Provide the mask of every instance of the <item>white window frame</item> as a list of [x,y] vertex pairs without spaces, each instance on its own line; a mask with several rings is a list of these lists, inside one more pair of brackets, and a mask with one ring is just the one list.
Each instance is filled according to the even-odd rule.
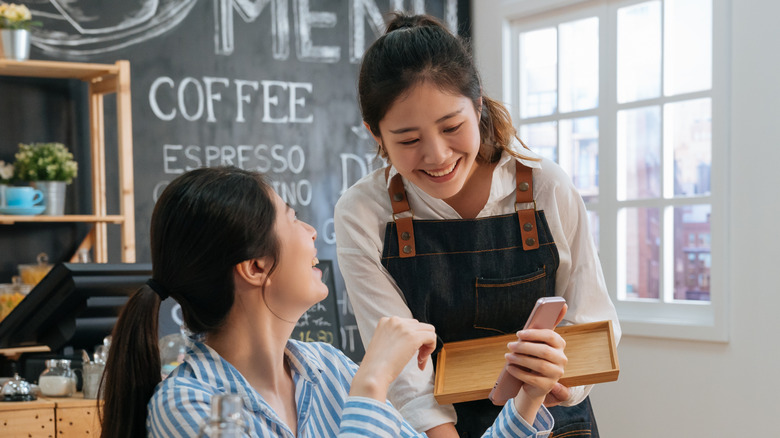
[[[616,25],[617,9],[648,0],[504,0],[501,4],[502,29],[503,99],[508,104],[516,125],[519,120],[519,33],[598,15],[599,19],[599,107],[594,110],[573,112],[574,117],[596,115],[599,119],[599,201],[587,205],[588,209],[598,213],[600,233],[600,257],[609,292],[617,310],[623,334],[636,336],[726,342],[729,337],[728,211],[726,201],[729,197],[729,179],[727,162],[729,155],[728,91],[729,77],[730,30],[728,18],[729,0],[712,0],[712,90],[705,93],[688,93],[680,96],[665,97],[662,89],[660,98],[622,104],[617,104]],[[616,294],[619,279],[618,206],[658,207],[662,216],[669,213],[663,207],[689,205],[697,197],[665,199],[658,201],[617,201],[617,163],[616,134],[618,110],[698,98],[709,96],[712,100],[712,141],[711,194],[708,201],[711,206],[710,224],[712,261],[711,268],[710,302],[664,302],[669,275],[661,268],[661,288],[659,300],[618,300]],[[660,259],[662,265],[671,266],[673,253],[667,241]],[[550,121],[540,116],[535,122]]]

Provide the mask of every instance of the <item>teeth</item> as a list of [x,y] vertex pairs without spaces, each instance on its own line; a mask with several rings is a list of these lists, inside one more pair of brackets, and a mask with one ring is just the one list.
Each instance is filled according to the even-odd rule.
[[319,262],[318,258],[316,256],[312,261],[312,266],[316,266]]
[[423,171],[426,173],[434,177],[439,177],[447,175],[453,171],[457,162],[454,162],[449,168],[442,171],[435,172],[433,171]]

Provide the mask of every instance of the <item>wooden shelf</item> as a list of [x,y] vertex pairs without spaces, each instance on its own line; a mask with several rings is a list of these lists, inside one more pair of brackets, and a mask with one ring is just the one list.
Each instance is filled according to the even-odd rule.
[[[99,263],[108,263],[107,224],[112,223],[121,225],[121,254],[123,263],[134,263],[136,259],[135,246],[135,211],[134,198],[130,78],[130,66],[128,61],[120,60],[113,64],[103,64],[36,60],[18,61],[0,59],[0,76],[29,77],[56,79],[78,79],[88,84],[89,112],[88,117],[90,128],[90,152],[92,159],[92,166],[90,170],[92,194],[92,214],[56,216],[28,216],[0,215],[0,224],[32,223],[83,222],[93,224],[94,260]],[[107,94],[116,94],[116,106],[119,200],[119,214],[108,215],[106,203],[106,167],[104,109],[103,97]]]
[[76,222],[99,223],[104,223],[121,224],[125,222],[125,218],[120,215],[99,216],[93,215],[70,215],[58,216],[38,215],[34,216],[12,215],[0,215],[0,225],[9,225],[22,222],[43,223],[59,223]]
[[0,348],[0,355],[4,356],[12,360],[16,360],[24,353],[45,352],[49,352],[51,351],[49,347],[45,345],[37,345],[33,346],[28,346],[5,348]]
[[99,64],[35,60],[21,61],[16,61],[4,59],[0,59],[0,74],[7,76],[71,79],[78,79],[83,81],[90,82],[97,78],[115,78],[119,73],[119,66],[110,64]]

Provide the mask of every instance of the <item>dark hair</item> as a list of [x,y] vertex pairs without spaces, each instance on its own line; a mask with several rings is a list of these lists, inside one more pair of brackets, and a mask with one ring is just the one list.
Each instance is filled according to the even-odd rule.
[[[363,119],[376,137],[380,137],[379,124],[393,103],[413,86],[428,81],[444,91],[468,97],[472,102],[476,111],[481,111],[479,128],[481,140],[479,159],[488,162],[496,162],[504,150],[516,156],[521,156],[510,147],[513,137],[518,139],[508,111],[501,103],[483,95],[480,78],[475,66],[468,43],[452,33],[434,17],[426,15],[408,15],[401,13],[393,13],[385,33],[370,46],[363,56],[358,85],[359,102]],[[380,144],[379,153],[384,158],[388,157]],[[482,97],[482,108],[478,103]]]
[[[174,179],[162,193],[153,211],[150,231],[153,277],[156,288],[162,288],[181,305],[183,318],[187,329],[194,333],[210,333],[220,328],[234,302],[233,267],[244,260],[268,256],[278,261],[279,245],[274,229],[276,210],[273,203],[271,188],[259,174],[232,167],[195,169]],[[161,378],[160,356],[158,342],[158,316],[161,298],[146,284],[132,295],[120,313],[112,334],[112,341],[103,382],[105,387],[101,437],[133,437],[146,435],[147,404]]]

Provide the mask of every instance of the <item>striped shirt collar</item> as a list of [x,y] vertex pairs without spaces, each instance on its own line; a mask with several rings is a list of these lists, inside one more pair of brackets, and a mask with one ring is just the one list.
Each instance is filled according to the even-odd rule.
[[[268,413],[273,412],[262,397],[233,365],[220,356],[214,349],[202,342],[192,341],[190,345],[190,350],[183,361],[190,369],[194,377],[198,380],[217,389],[219,392],[239,394],[254,412],[264,411]],[[294,383],[302,378],[311,385],[317,385],[321,382],[320,375],[327,368],[320,357],[305,349],[301,349],[293,342],[288,339],[285,350],[285,355],[290,366]]]

